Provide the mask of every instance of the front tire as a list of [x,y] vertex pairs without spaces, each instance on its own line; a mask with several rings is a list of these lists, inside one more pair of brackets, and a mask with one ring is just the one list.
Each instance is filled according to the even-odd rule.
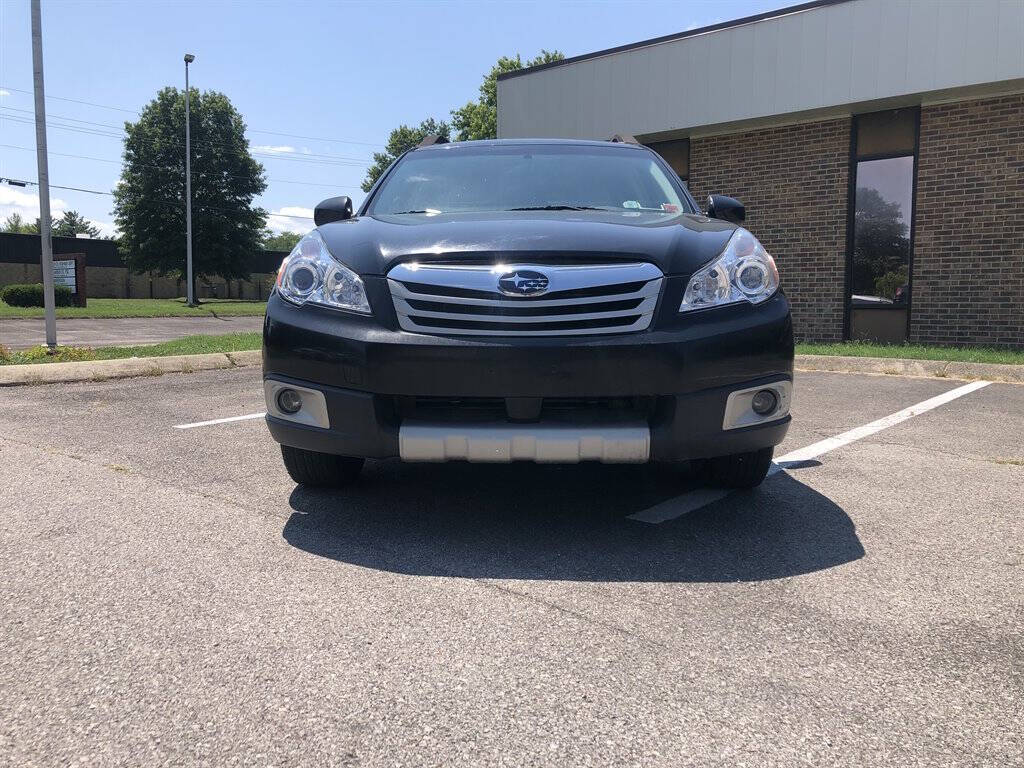
[[343,487],[353,482],[358,476],[364,464],[364,459],[310,451],[281,444],[281,450],[284,463],[289,475],[296,483],[313,487]]
[[767,475],[772,463],[773,447],[768,447],[760,450],[708,459],[704,465],[704,473],[711,485],[739,489],[750,489],[760,485]]

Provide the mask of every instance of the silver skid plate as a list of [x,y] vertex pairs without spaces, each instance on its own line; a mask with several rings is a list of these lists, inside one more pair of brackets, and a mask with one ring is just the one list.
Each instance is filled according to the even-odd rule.
[[511,424],[506,422],[459,424],[408,420],[401,425],[399,434],[400,458],[410,462],[442,462],[452,460],[466,460],[472,462],[503,463],[522,460],[543,463],[577,463],[583,461],[598,461],[604,463],[646,463],[650,454],[650,430],[644,422],[594,425],[547,424],[543,423]]

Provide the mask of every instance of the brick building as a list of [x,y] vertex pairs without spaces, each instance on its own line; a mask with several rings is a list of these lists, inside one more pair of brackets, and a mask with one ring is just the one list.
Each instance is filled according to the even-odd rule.
[[747,224],[776,258],[793,308],[797,335],[804,340],[862,339],[1024,347],[1024,0],[975,0],[957,3],[934,0],[822,0],[502,75],[498,84],[498,124],[500,137],[602,138],[628,132],[663,155],[701,202],[713,191],[738,197],[747,206]]

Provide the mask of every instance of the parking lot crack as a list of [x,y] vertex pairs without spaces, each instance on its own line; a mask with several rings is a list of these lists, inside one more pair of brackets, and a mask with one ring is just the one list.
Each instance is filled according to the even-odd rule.
[[614,623],[603,620],[582,612],[568,608],[560,604],[513,588],[507,585],[486,579],[473,579],[479,584],[488,588],[541,605],[547,608],[577,619],[589,624],[613,631],[617,634],[636,640],[650,647],[664,650],[669,648],[667,644],[659,642]]

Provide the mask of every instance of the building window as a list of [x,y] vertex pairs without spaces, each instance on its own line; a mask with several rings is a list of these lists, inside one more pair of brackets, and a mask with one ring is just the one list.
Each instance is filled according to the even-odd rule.
[[661,156],[683,181],[688,181],[689,175],[689,139],[676,140],[650,143],[645,144]]
[[867,340],[888,343],[901,343],[907,340],[911,292],[913,206],[918,117],[917,109],[902,109],[857,116],[854,120],[850,210],[851,228],[848,257],[848,337],[855,340]]

